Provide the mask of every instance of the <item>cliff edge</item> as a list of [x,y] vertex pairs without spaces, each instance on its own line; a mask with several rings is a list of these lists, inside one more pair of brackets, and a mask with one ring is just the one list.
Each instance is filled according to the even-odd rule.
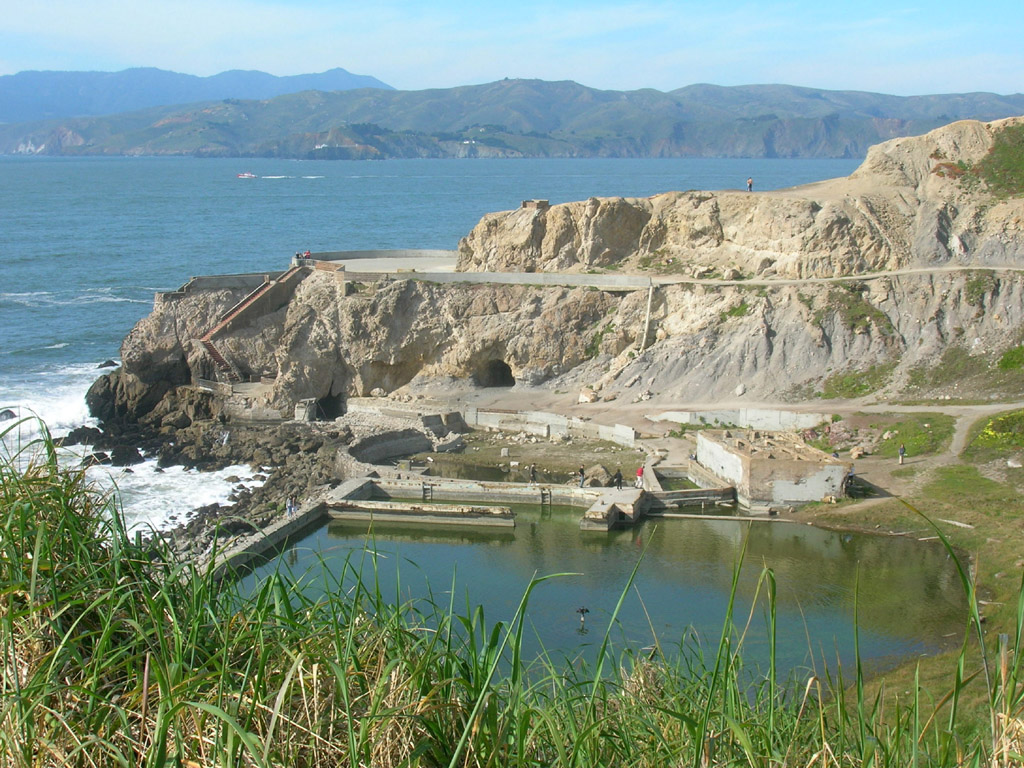
[[897,139],[872,147],[860,168],[849,177],[774,192],[718,191],[669,192],[648,198],[605,198],[488,214],[459,244],[458,270],[549,272],[645,271],[669,275],[730,275],[733,279],[768,277],[804,279],[952,265],[985,267],[1024,266],[1024,199],[999,200],[966,183],[964,171],[985,160],[1000,130],[1024,125],[1024,116],[988,123],[960,121],[918,137]]

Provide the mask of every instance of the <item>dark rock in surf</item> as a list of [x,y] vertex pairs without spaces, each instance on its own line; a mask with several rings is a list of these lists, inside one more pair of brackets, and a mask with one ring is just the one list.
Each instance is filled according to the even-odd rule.
[[111,451],[111,464],[122,467],[141,463],[145,460],[137,447],[130,445],[118,445]]
[[80,445],[96,445],[102,438],[102,433],[98,428],[82,426],[72,430],[65,436],[54,441],[59,447],[66,447]]

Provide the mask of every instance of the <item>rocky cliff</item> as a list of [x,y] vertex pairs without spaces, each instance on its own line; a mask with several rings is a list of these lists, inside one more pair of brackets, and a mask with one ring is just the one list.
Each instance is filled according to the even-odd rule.
[[[652,277],[652,290],[532,285],[444,284],[415,279],[352,284],[328,272],[312,271],[283,306],[239,324],[217,340],[218,348],[253,385],[236,396],[289,417],[296,403],[311,398],[328,418],[341,412],[348,396],[404,394],[427,388],[547,385],[551,388],[590,388],[602,399],[654,397],[669,403],[713,401],[740,396],[762,400],[801,400],[813,395],[850,396],[880,390],[956,396],[972,385],[967,375],[986,377],[1003,351],[1021,343],[1024,314],[1024,199],[995,197],[955,173],[982,160],[993,144],[993,134],[1011,123],[957,123],[922,137],[896,140],[875,148],[852,177],[776,192],[672,192],[646,199],[598,199],[487,215],[460,245],[459,268],[464,271],[639,273]],[[220,408],[183,397],[184,385],[216,374],[208,353],[196,340],[245,293],[224,289],[188,292],[160,302],[124,341],[121,370],[100,380],[89,397],[95,412],[110,418],[171,430]],[[989,376],[986,394],[1018,396],[1022,381]],[[958,361],[963,374],[941,376],[930,372]]]
[[992,148],[994,135],[1002,129],[1021,124],[1023,117],[991,123],[961,121],[919,137],[898,139],[873,147],[861,167],[850,177],[774,192],[671,192],[644,199],[592,199],[541,208],[488,214],[460,244],[459,269],[467,271],[522,271],[537,272],[646,270],[677,275],[728,274],[734,278],[765,277],[810,278],[946,265],[1020,266],[1024,257],[1024,200],[997,200],[963,184],[961,170],[981,161]]

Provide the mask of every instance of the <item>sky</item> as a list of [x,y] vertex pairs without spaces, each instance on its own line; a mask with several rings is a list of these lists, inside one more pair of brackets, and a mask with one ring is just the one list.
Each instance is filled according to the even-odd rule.
[[451,87],[512,78],[572,80],[594,88],[621,90],[651,88],[666,91],[696,83],[728,85],[780,83],[836,90],[857,90],[903,95],[984,91],[1006,94],[1024,92],[1024,0],[988,0],[983,4],[930,0],[917,3],[833,0],[764,1],[755,3],[591,0],[521,0],[496,3],[486,0],[361,0],[48,0],[40,4],[4,0],[0,36],[0,75],[27,70],[119,70],[146,65],[205,77],[228,69],[252,69],[280,75],[320,72],[336,67],[375,77],[401,90]]

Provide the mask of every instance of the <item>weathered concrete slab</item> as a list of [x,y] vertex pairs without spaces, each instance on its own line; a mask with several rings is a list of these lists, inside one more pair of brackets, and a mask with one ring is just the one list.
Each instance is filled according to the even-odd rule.
[[333,501],[327,505],[327,513],[331,518],[340,519],[391,522],[507,527],[515,527],[515,515],[508,507],[446,504],[431,504],[407,501],[375,501],[347,498]]

